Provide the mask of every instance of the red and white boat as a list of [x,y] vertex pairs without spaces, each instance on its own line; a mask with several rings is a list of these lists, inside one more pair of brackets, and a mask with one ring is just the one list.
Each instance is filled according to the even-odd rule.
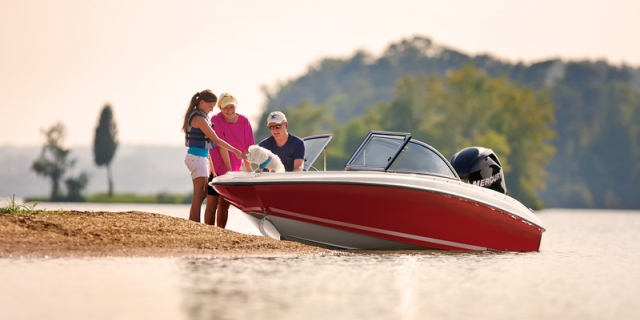
[[304,172],[271,173],[235,172],[216,177],[212,182],[214,188],[240,210],[260,220],[262,233],[286,240],[335,249],[407,250],[424,249],[490,251],[538,251],[544,229],[542,222],[531,210],[515,199],[503,193],[461,181],[453,166],[433,147],[411,138],[411,134],[371,131],[347,163],[344,171],[317,171],[311,165],[324,150],[332,135],[320,135],[305,138],[306,160]]

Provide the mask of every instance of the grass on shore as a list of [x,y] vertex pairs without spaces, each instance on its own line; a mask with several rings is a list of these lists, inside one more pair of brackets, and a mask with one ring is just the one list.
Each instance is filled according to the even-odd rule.
[[38,203],[28,204],[21,204],[17,203],[15,199],[15,195],[13,195],[11,199],[6,200],[6,206],[0,207],[0,213],[31,213],[40,212],[43,210],[36,210],[34,209],[37,204]]

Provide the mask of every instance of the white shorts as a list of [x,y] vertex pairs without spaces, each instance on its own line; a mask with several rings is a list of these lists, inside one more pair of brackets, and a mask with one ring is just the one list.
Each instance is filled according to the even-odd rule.
[[187,154],[185,158],[185,163],[187,167],[191,173],[192,179],[195,179],[199,177],[203,177],[208,178],[210,173],[210,162],[209,158],[197,156],[191,154]]

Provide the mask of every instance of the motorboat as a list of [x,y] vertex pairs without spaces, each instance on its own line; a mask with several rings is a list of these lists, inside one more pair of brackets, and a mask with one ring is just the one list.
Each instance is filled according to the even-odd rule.
[[[466,182],[443,155],[430,145],[412,138],[410,133],[371,131],[348,161],[343,171],[326,171],[326,146],[332,138],[332,134],[318,135],[304,138],[306,148],[305,171],[280,173],[264,172],[232,172],[217,177],[210,183],[221,195],[242,211],[260,221],[260,229],[264,235],[331,249],[364,250],[413,250],[428,249],[478,251],[539,251],[542,234],[545,230],[541,221],[532,210],[507,194],[476,184]],[[324,155],[324,168],[319,170],[313,166],[320,154]]]

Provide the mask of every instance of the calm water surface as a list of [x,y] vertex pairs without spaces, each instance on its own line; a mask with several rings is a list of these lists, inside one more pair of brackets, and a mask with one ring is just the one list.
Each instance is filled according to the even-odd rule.
[[[541,252],[531,253],[452,253],[432,251],[351,253],[332,256],[258,258],[254,257],[228,258],[105,258],[57,259],[0,259],[0,319],[350,319],[637,319],[640,312],[640,252],[639,248],[640,211],[607,211],[547,210],[538,213],[547,228],[542,240]],[[64,204],[65,209],[96,211],[146,211],[187,218],[188,205],[128,205]],[[230,229],[251,234],[255,231],[251,222],[238,211],[232,211],[229,222]],[[47,203],[43,208],[58,209]]]

